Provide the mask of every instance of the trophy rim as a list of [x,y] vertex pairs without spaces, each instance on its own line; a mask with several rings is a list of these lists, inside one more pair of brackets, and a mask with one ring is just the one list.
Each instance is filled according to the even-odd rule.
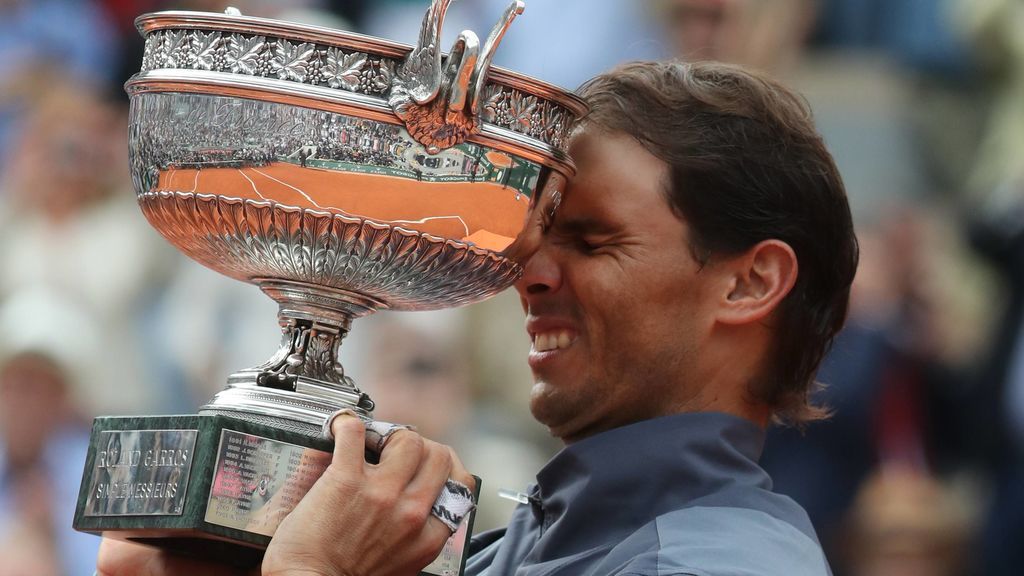
[[[412,45],[368,35],[323,26],[259,17],[210,12],[179,10],[169,10],[142,14],[135,19],[136,30],[143,36],[155,31],[170,29],[201,29],[212,26],[225,31],[246,34],[268,34],[278,37],[372,51],[376,54],[401,59],[409,55],[414,49]],[[489,83],[497,83],[551,100],[566,108],[577,117],[585,116],[589,108],[585,101],[571,90],[543,80],[498,66],[490,66],[488,74]]]
[[[212,71],[172,69],[168,68],[136,73],[123,85],[130,97],[147,93],[189,93],[244,98],[356,116],[404,127],[402,122],[384,100],[373,96],[283,80]],[[483,123],[481,132],[466,140],[509,153],[569,175],[575,174],[575,164],[567,152],[542,141],[490,123]]]

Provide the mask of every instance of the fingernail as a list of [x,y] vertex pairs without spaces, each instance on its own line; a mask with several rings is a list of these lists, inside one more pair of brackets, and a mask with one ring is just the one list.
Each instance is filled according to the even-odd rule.
[[322,436],[328,439],[333,440],[335,436],[333,429],[334,422],[338,417],[345,416],[349,416],[362,419],[356,412],[349,408],[343,408],[336,411],[327,417],[322,427]]

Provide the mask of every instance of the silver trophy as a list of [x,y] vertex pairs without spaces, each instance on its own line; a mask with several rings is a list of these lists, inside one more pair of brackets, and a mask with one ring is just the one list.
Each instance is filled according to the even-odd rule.
[[[142,70],[129,81],[131,172],[141,210],[152,225],[172,244],[199,263],[238,280],[253,283],[279,304],[282,346],[266,363],[231,374],[227,386],[195,415],[97,418],[75,517],[75,528],[248,565],[257,562],[275,529],[330,461],[331,444],[320,432],[326,417],[344,407],[371,418],[374,404],[344,372],[337,360],[339,345],[355,319],[378,310],[426,310],[467,304],[489,297],[510,285],[522,271],[515,254],[529,252],[531,222],[544,220],[574,168],[566,152],[570,130],[586,110],[582,101],[564,90],[490,65],[496,48],[524,2],[513,1],[483,43],[472,31],[462,31],[447,55],[438,46],[448,0],[432,0],[415,47],[331,29],[243,16],[230,8],[226,13],[166,12],[144,15],[135,22],[146,41]],[[457,573],[463,558],[457,533],[431,573]]]

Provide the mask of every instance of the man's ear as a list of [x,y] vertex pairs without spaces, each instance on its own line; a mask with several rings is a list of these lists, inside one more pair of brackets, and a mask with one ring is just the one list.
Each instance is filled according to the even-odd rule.
[[734,257],[726,262],[728,282],[718,309],[718,320],[724,323],[736,325],[760,321],[770,315],[790,292],[796,281],[798,273],[798,262],[794,251],[786,242],[770,238],[759,243],[740,255]]

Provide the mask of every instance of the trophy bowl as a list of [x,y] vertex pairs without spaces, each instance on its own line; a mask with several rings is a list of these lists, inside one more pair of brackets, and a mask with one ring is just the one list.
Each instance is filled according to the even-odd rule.
[[[265,364],[233,373],[222,390],[194,416],[96,419],[75,526],[79,529],[107,533],[201,555],[235,556],[233,545],[264,548],[278,522],[304,493],[294,478],[315,478],[330,456],[321,428],[327,416],[344,407],[370,418],[374,403],[345,375],[337,360],[338,348],[354,319],[380,309],[423,310],[469,304],[507,288],[522,272],[514,253],[524,227],[539,211],[550,210],[574,168],[566,150],[571,129],[587,108],[579,98],[561,89],[490,65],[496,47],[524,3],[514,0],[484,42],[465,30],[446,55],[438,47],[447,0],[432,0],[415,47],[332,29],[243,16],[237,13],[162,12],[141,16],[135,23],[146,40],[142,69],[125,84],[131,100],[129,137],[131,175],[143,215],[168,241],[197,262],[235,279],[255,284],[279,304],[282,346]],[[266,474],[253,461],[285,462]],[[146,454],[156,450],[155,465],[147,469]]]

